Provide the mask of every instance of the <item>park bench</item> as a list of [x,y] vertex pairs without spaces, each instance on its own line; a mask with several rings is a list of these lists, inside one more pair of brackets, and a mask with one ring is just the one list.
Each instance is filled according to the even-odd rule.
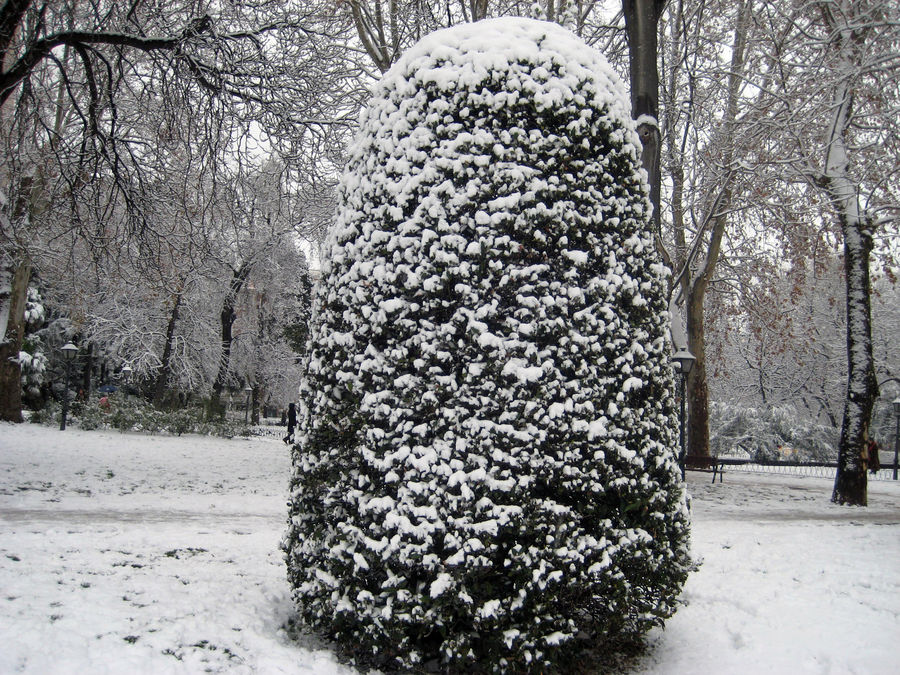
[[684,458],[684,468],[688,470],[712,473],[712,482],[715,483],[718,474],[720,484],[723,479],[725,463],[718,458],[713,456],[708,456],[686,455]]

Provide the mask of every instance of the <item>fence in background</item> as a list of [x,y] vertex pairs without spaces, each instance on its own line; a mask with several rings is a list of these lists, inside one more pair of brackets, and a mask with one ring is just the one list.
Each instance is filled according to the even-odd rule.
[[[723,464],[726,472],[737,471],[751,473],[763,473],[820,477],[834,479],[837,465],[833,462],[800,462],[775,460],[766,462],[756,462],[749,460],[735,458],[719,457],[719,462]],[[287,431],[285,426],[279,425],[273,420],[265,424],[257,425],[250,427],[252,435],[269,439],[282,440]],[[882,468],[877,472],[868,474],[869,480],[886,481],[893,480],[893,466],[882,464]]]
[[[837,464],[833,462],[813,462],[809,463],[786,461],[754,462],[749,460],[719,458],[724,465],[726,472],[735,471],[754,473],[766,473],[790,475],[811,476],[834,479],[836,472]],[[893,480],[893,466],[883,466],[878,472],[868,474],[869,481],[874,480],[882,481]]]
[[265,425],[255,425],[250,427],[250,431],[253,436],[261,438],[282,440],[287,432],[286,426],[264,424]]

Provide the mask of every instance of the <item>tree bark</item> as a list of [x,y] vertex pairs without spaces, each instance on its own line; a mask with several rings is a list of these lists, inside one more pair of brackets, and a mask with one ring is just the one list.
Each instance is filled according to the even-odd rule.
[[0,302],[5,302],[8,306],[7,320],[4,334],[0,343],[0,420],[18,423],[22,421],[22,403],[21,368],[18,358],[22,347],[25,331],[25,311],[28,284],[32,274],[32,263],[23,251],[8,273],[10,287],[8,297],[0,298]]
[[650,189],[650,199],[653,206],[653,217],[654,231],[658,236],[660,229],[661,175],[660,166],[661,140],[659,122],[659,78],[657,62],[658,46],[658,22],[665,4],[665,0],[623,0],[623,11],[629,48],[629,69],[631,89],[632,115],[638,122],[638,131],[642,144],[641,162],[647,172]]
[[[7,254],[2,272],[9,287],[0,289],[0,316],[5,320],[0,323],[0,421],[22,422],[22,402],[21,369],[19,358],[25,335],[25,313],[28,287],[33,269],[32,259],[25,247],[13,245]],[[13,201],[10,217],[12,223],[29,223],[34,207],[35,180],[30,175],[21,179]]]
[[208,417],[224,417],[224,408],[222,404],[222,393],[225,386],[230,365],[231,348],[233,340],[233,324],[236,318],[234,310],[236,305],[233,300],[226,300],[220,315],[221,337],[221,350],[217,375],[213,385]]
[[856,224],[844,222],[843,227],[847,298],[847,333],[848,379],[839,446],[838,464],[832,498],[836,504],[867,506],[867,478],[868,460],[866,449],[870,420],[879,391],[875,373],[871,333],[869,256],[873,245],[870,231]]
[[168,388],[168,383],[171,372],[171,361],[176,327],[179,319],[180,308],[183,296],[179,293],[174,296],[174,302],[167,327],[165,344],[162,353],[160,369],[155,383],[153,401],[154,405],[159,406],[163,405]]
[[250,420],[252,425],[259,425],[260,421],[260,411],[259,407],[260,397],[260,388],[258,384],[252,384],[251,407],[251,411]]
[[229,290],[223,302],[223,307],[220,313],[221,339],[221,350],[217,375],[213,385],[211,398],[207,414],[208,418],[224,416],[224,408],[221,401],[222,393],[225,387],[230,366],[230,360],[233,337],[233,325],[236,319],[235,309],[237,297],[249,275],[251,269],[250,265],[245,263],[239,269],[234,270],[232,279],[229,285]]
[[866,13],[867,7],[859,3],[851,3],[839,15],[823,4],[820,8],[832,35],[829,45],[836,56],[834,71],[837,77],[832,95],[831,118],[824,137],[825,149],[824,174],[820,180],[836,212],[843,236],[846,292],[848,379],[838,451],[838,461],[832,501],[839,504],[867,506],[867,444],[870,421],[878,393],[872,346],[869,257],[873,247],[873,221],[859,203],[859,186],[850,174],[850,145],[847,138],[851,122],[854,99],[854,83],[859,76],[859,66],[866,60],[865,45],[870,17]]
[[704,312],[705,290],[698,290],[692,291],[687,296],[686,325],[689,351],[695,356],[695,362],[688,376],[687,387],[687,400],[689,412],[687,424],[687,455],[708,456],[709,452],[709,396],[705,358],[705,339]]

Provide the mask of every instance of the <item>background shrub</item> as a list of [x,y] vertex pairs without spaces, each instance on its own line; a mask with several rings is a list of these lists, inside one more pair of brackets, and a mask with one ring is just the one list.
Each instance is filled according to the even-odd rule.
[[[117,429],[123,432],[164,433],[179,435],[190,433],[228,437],[251,435],[251,430],[241,421],[228,419],[207,421],[204,408],[200,405],[170,410],[160,410],[151,403],[139,397],[109,396],[110,406],[108,410],[101,409],[96,399],[85,401],[71,401],[66,424],[86,430],[103,429]],[[60,425],[61,407],[57,401],[49,401],[42,410],[33,411],[29,417],[30,422],[54,426]]]
[[837,460],[837,449],[840,429],[816,423],[807,412],[799,411],[791,406],[780,406],[765,408],[755,408],[718,403],[713,403],[710,408],[711,428],[710,450],[713,455],[730,455],[746,457],[758,461],[833,462]]

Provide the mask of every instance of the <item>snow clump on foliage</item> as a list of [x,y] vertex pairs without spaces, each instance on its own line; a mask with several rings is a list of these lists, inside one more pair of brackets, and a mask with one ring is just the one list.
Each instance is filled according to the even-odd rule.
[[439,666],[453,671],[547,672],[603,640],[631,639],[670,616],[688,569],[688,518],[673,452],[676,440],[664,267],[656,257],[648,223],[649,203],[624,89],[602,56],[560,26],[526,19],[501,19],[444,29],[420,41],[383,77],[364,115],[342,185],[342,202],[318,293],[301,395],[300,441],[294,448],[289,527],[284,542],[290,579],[302,621],[336,639],[351,655],[384,668]]

